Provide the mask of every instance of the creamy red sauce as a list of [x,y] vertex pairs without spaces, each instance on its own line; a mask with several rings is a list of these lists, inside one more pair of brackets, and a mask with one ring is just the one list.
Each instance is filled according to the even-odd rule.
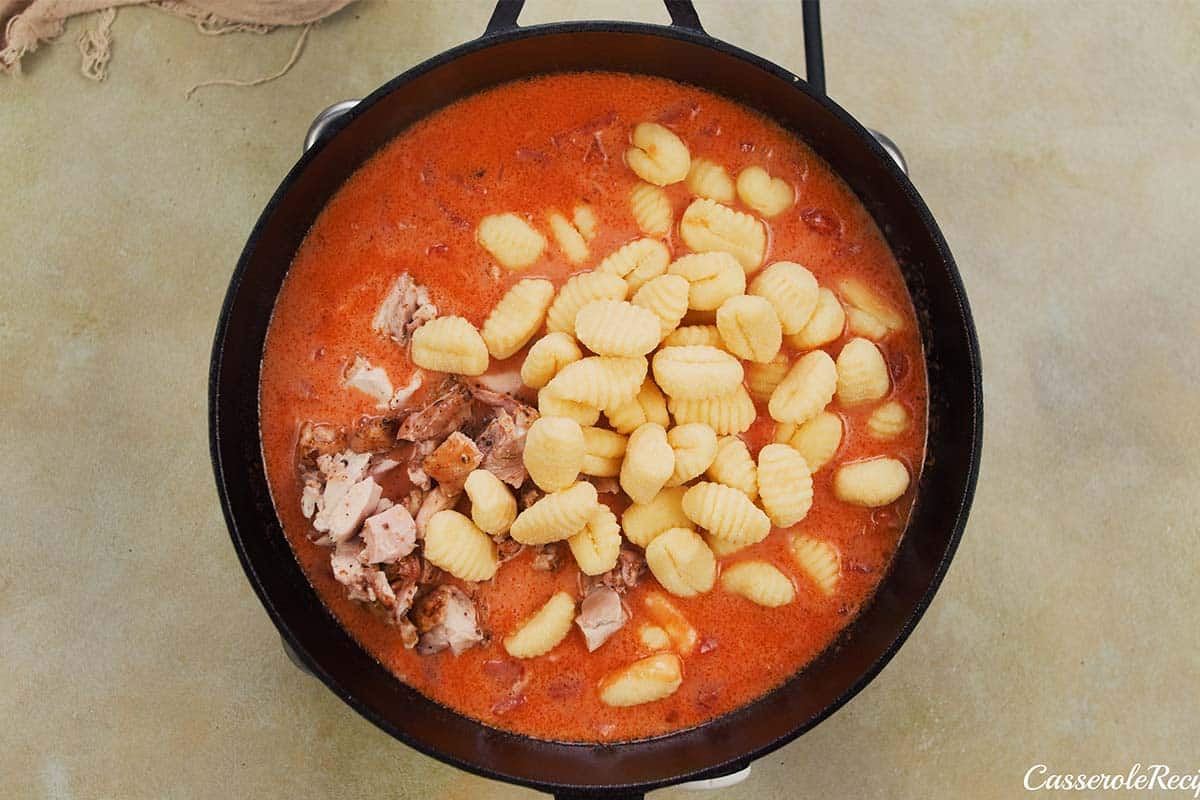
[[[874,510],[847,506],[834,498],[830,483],[837,464],[875,455],[892,455],[908,464],[915,484],[923,457],[926,405],[924,364],[914,314],[894,258],[873,222],[847,186],[805,145],[751,110],[704,91],[655,78],[614,74],[569,74],[510,84],[461,101],[433,114],[391,142],[351,177],[324,209],[297,254],[277,302],[264,353],[261,389],[262,442],[276,509],[298,560],[320,597],[357,641],[395,675],[429,697],[491,726],[554,740],[629,740],[693,726],[746,704],[797,673],[828,645],[868,599],[887,568],[911,506],[913,490],[892,506]],[[395,276],[406,270],[429,289],[442,314],[458,314],[480,326],[499,297],[519,278],[544,275],[559,285],[575,271],[552,243],[540,262],[520,273],[497,272],[489,256],[475,241],[475,223],[490,212],[515,211],[542,221],[550,209],[569,213],[581,200],[591,204],[600,220],[587,269],[621,245],[640,236],[625,199],[637,179],[621,160],[634,124],[658,120],[678,133],[693,153],[723,164],[731,175],[756,164],[797,187],[796,206],[769,221],[768,262],[785,259],[805,264],[825,287],[848,275],[863,280],[901,311],[909,324],[880,343],[893,377],[892,395],[910,410],[914,425],[900,438],[882,443],[865,435],[865,421],[875,403],[852,409],[829,406],[844,419],[846,435],[833,461],[814,476],[814,508],[796,528],[837,545],[843,557],[837,594],[826,598],[796,569],[787,547],[787,530],[774,530],[767,539],[723,560],[725,564],[751,558],[768,560],[796,578],[797,601],[781,608],[767,609],[717,589],[693,599],[672,598],[698,632],[703,646],[684,660],[684,683],[672,697],[640,706],[612,709],[600,703],[596,686],[604,675],[650,652],[638,641],[643,593],[660,590],[651,577],[625,598],[635,618],[593,654],[577,630],[546,656],[519,662],[529,679],[519,703],[504,702],[510,675],[487,662],[511,662],[499,642],[558,588],[576,594],[576,569],[571,561],[556,573],[533,571],[529,548],[481,588],[491,642],[456,656],[447,651],[425,657],[402,647],[398,632],[361,604],[348,600],[329,570],[329,551],[308,541],[309,522],[301,515],[295,450],[298,427],[305,419],[346,424],[375,411],[370,398],[339,385],[345,365],[358,353],[386,369],[396,387],[405,383],[413,369],[403,349],[370,331],[370,321]],[[774,425],[761,408],[759,420],[745,437],[754,451],[771,437]],[[690,199],[684,184],[668,186],[677,220]],[[685,252],[675,231],[667,241],[677,256]],[[835,357],[848,335],[826,347]],[[385,484],[385,496],[401,488]]]

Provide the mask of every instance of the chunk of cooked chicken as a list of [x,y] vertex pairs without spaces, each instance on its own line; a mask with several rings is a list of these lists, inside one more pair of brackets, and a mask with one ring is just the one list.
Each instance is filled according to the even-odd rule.
[[423,538],[425,529],[430,519],[438,512],[446,509],[453,508],[457,500],[457,495],[451,495],[441,485],[428,492],[422,501],[415,518],[415,524],[418,538]]
[[385,510],[367,518],[363,524],[361,536],[365,544],[361,557],[364,563],[393,563],[410,554],[416,546],[416,529],[414,519],[404,507],[399,505],[393,505]]
[[414,331],[421,325],[437,316],[439,309],[433,304],[426,288],[416,283],[406,271],[397,277],[373,319],[371,328],[381,335],[387,336],[402,346],[409,342]]
[[528,476],[523,459],[524,444],[529,424],[519,425],[513,415],[502,408],[477,437],[477,442],[483,456],[480,466],[514,488],[520,487]]
[[382,488],[372,478],[368,477],[353,485],[339,497],[336,503],[323,509],[321,513],[328,524],[327,533],[334,542],[346,541],[354,536],[369,514],[373,512],[382,496]]
[[403,419],[397,433],[397,439],[418,442],[432,439],[439,440],[460,429],[472,414],[472,395],[465,385],[456,378],[451,377],[446,380],[432,393],[433,397],[424,404],[421,408],[411,412]]
[[466,478],[482,461],[483,456],[476,444],[471,439],[456,430],[424,460],[422,465],[424,472],[438,482],[448,494],[457,494],[462,491]]
[[318,457],[325,455],[333,455],[345,449],[347,439],[345,429],[332,424],[307,421],[302,424],[299,432],[297,446],[298,460],[303,464],[316,464]]
[[399,425],[399,420],[393,417],[377,416],[368,416],[361,419],[350,436],[348,441],[350,449],[359,452],[382,452],[390,449],[396,445],[396,435]]
[[380,409],[386,409],[390,406],[394,393],[393,387],[385,369],[372,366],[368,360],[360,355],[355,357],[354,361],[347,367],[343,377],[343,385],[348,388],[357,390],[367,395],[376,401],[376,407]]
[[476,608],[468,596],[457,587],[449,584],[442,584],[416,602],[411,618],[420,634],[417,650],[424,654],[436,653],[448,647],[456,656],[483,640],[483,634],[479,628]]
[[613,589],[621,594],[639,585],[647,570],[646,562],[644,556],[636,550],[623,547],[620,551],[617,565],[611,570],[597,577],[595,581],[599,584]]
[[[314,529],[322,533],[329,532],[334,521],[345,509],[341,507],[342,500],[352,487],[364,479],[370,459],[370,454],[345,451],[335,455],[323,455],[318,458],[318,466],[321,476],[325,482],[320,496],[315,503],[316,514],[313,518]],[[367,510],[374,509],[373,503]]]
[[584,636],[589,652],[595,651],[624,625],[628,619],[628,615],[622,605],[619,594],[613,589],[608,587],[600,587],[592,590],[582,601],[579,613],[575,621]]

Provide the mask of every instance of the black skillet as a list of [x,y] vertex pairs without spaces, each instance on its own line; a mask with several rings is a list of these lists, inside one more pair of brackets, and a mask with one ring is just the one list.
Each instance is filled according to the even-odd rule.
[[[940,231],[912,184],[871,134],[824,94],[816,5],[804,7],[809,81],[704,33],[692,3],[669,0],[670,26],[607,22],[576,22],[519,28],[515,23],[523,2],[501,1],[482,37],[433,58],[395,78],[330,125],[329,133],[304,154],[273,195],[253,230],[234,272],[217,328],[210,373],[210,436],[215,476],[231,538],[250,581],[285,640],[304,665],[343,700],[382,729],[425,754],[474,773],[568,797],[637,797],[656,787],[729,774],[801,735],[846,703],[879,672],[911,632],[941,582],[964,529],[977,477],[982,437],[982,388],[978,344],[960,277]],[[918,312],[931,392],[927,454],[911,519],[891,569],[871,602],[831,648],[789,682],[754,703],[697,728],[650,740],[615,745],[554,743],[494,730],[430,701],[389,674],[354,642],[322,604],[292,556],[271,502],[260,445],[258,395],[261,353],[274,302],[294,253],[328,199],[360,164],[407,126],[452,101],[503,82],[551,71],[610,70],[658,75],[713,90],[767,114],[809,144],[855,190],[894,250]]]

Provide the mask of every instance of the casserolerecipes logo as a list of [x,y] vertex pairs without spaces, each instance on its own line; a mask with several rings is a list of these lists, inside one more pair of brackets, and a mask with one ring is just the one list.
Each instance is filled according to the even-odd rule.
[[1200,772],[1183,773],[1174,771],[1168,765],[1154,764],[1144,767],[1139,763],[1134,765],[1125,773],[1116,774],[1104,773],[1055,773],[1046,764],[1034,764],[1024,775],[1024,789],[1031,792],[1042,791],[1137,791],[1142,792],[1155,790],[1191,792],[1193,798],[1200,800]]

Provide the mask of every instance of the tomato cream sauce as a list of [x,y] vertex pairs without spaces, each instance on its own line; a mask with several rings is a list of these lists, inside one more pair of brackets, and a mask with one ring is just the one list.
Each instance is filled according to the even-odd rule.
[[[647,76],[589,73],[555,75],[502,86],[448,106],[404,132],[357,171],[328,203],[297,253],[277,302],[264,353],[260,400],[262,443],[276,509],[300,564],[323,601],[357,641],[395,675],[430,698],[492,726],[552,740],[617,741],[653,736],[700,724],[756,699],[803,668],[834,640],[870,596],[886,570],[906,521],[923,456],[926,410],[925,370],[914,313],[894,258],[875,225],[848,187],[805,145],[757,113],[703,90]],[[476,223],[488,214],[514,210],[548,232],[544,215],[589,202],[600,220],[586,269],[639,234],[629,210],[627,195],[637,180],[622,160],[634,124],[655,120],[676,131],[693,153],[724,165],[732,176],[754,164],[796,186],[797,204],[769,221],[768,262],[786,259],[806,265],[823,286],[834,287],[841,276],[856,276],[903,313],[908,325],[879,343],[892,375],[892,397],[907,406],[914,423],[902,437],[884,443],[866,436],[865,419],[876,404],[850,409],[831,403],[847,430],[834,460],[814,476],[813,510],[794,528],[835,544],[843,557],[837,593],[825,598],[790,559],[787,529],[721,561],[765,558],[795,578],[796,602],[770,610],[716,588],[694,599],[672,598],[698,632],[701,646],[684,658],[683,686],[667,699],[628,708],[609,708],[599,701],[597,685],[606,674],[650,653],[639,641],[638,626],[651,621],[641,603],[646,591],[661,591],[651,576],[624,597],[633,619],[593,654],[576,629],[548,655],[513,664],[500,641],[558,589],[577,595],[577,571],[571,559],[556,573],[533,571],[529,547],[480,589],[490,641],[455,656],[448,650],[425,657],[403,647],[397,630],[360,603],[349,601],[330,571],[329,551],[308,541],[309,523],[301,513],[296,448],[298,426],[306,420],[351,424],[363,414],[376,414],[371,398],[340,385],[343,369],[358,353],[386,369],[395,387],[405,384],[413,370],[404,349],[372,332],[371,319],[395,277],[406,270],[428,288],[442,315],[458,314],[479,326],[508,287],[521,277],[548,277],[558,286],[575,271],[552,242],[539,262],[519,274],[501,271],[475,240]],[[892,506],[874,510],[847,506],[834,498],[830,481],[836,465],[877,454],[900,458],[914,477],[908,494]],[[774,425],[761,407],[759,420],[745,436],[753,452],[771,439]],[[683,183],[667,187],[677,221],[690,199]],[[509,698],[508,686],[521,669],[528,680],[519,699]],[[676,257],[687,252],[673,229],[667,241]],[[492,369],[517,368],[525,350]],[[824,348],[836,357],[848,335]],[[398,499],[402,486],[385,484],[385,495]]]

